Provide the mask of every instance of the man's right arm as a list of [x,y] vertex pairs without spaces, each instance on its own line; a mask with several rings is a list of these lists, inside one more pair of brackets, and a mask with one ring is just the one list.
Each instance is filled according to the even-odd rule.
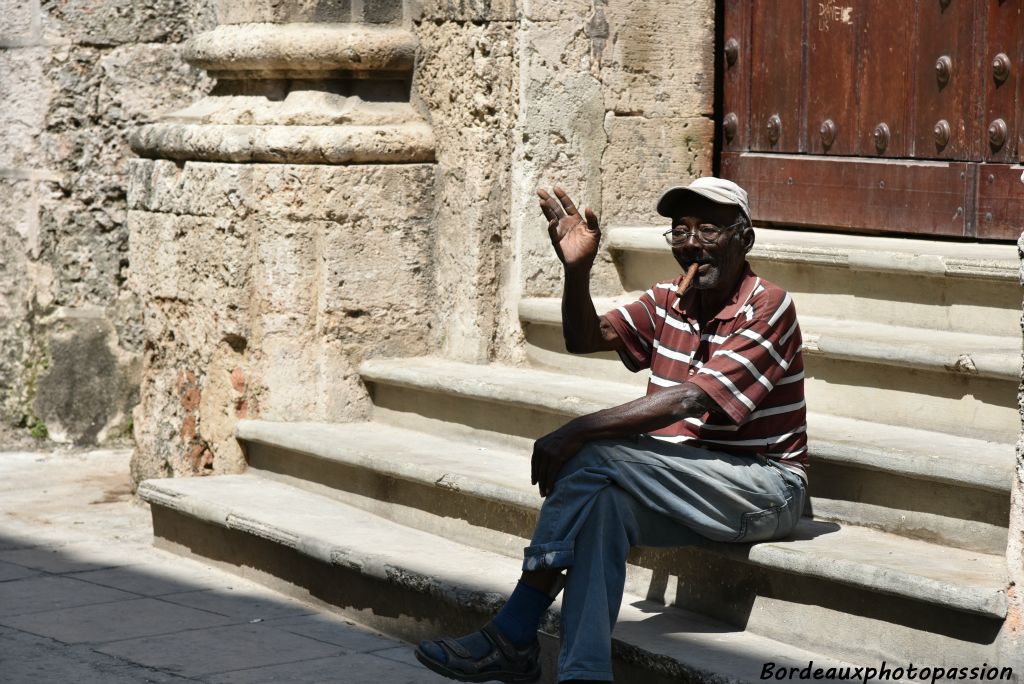
[[575,205],[562,188],[555,186],[554,197],[539,188],[540,207],[548,221],[548,231],[554,249],[564,268],[565,275],[562,305],[563,336],[569,353],[587,353],[618,350],[624,346],[618,334],[605,318],[598,316],[589,291],[590,272],[598,250],[600,239],[600,230],[597,216],[588,208],[581,216]]
[[580,273],[566,269],[562,305],[563,334],[567,351],[576,354],[592,353],[602,351],[618,351],[624,346],[620,337],[607,318],[598,315],[589,291],[590,270]]

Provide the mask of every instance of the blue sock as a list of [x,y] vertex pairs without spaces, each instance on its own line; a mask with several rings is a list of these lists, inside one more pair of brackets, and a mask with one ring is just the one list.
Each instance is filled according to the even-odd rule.
[[[509,599],[493,620],[499,631],[514,645],[519,648],[524,648],[534,642],[541,617],[553,602],[553,598],[541,590],[519,582]],[[493,647],[487,637],[478,631],[457,639],[460,644],[468,650],[473,658],[484,657]],[[431,659],[443,663],[447,663],[447,654],[439,644],[433,641],[422,641],[419,646]]]
[[522,648],[534,642],[541,618],[553,602],[553,598],[544,592],[520,581],[510,597],[494,619],[494,623],[505,637],[516,646]]

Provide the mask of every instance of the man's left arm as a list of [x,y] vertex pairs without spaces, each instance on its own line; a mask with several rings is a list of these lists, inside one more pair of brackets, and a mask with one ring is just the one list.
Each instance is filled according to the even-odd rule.
[[718,410],[713,401],[704,390],[691,383],[685,383],[640,398],[630,402],[579,417],[535,442],[532,460],[532,482],[539,485],[541,496],[548,496],[562,466],[588,442],[596,440],[631,436],[656,430],[689,417],[701,417],[710,410]]
[[782,293],[755,303],[754,313],[746,323],[730,335],[689,381],[622,405],[577,418],[535,442],[532,463],[532,480],[540,486],[542,497],[550,491],[561,468],[586,443],[593,440],[631,436],[658,429],[689,417],[700,417],[710,411],[726,416],[735,424],[742,423],[787,372],[802,345],[794,304],[788,294]]

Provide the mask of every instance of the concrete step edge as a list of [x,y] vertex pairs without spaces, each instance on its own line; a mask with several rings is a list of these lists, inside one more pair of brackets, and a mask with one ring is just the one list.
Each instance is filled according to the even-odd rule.
[[[503,475],[504,485],[482,479],[475,461],[452,467],[460,446],[436,436],[369,423],[341,425],[309,423],[300,424],[242,420],[236,429],[240,440],[258,442],[382,472],[428,486],[456,490],[467,495],[538,510],[541,502],[528,484],[526,455],[508,453],[504,464],[509,471]],[[835,551],[846,546],[848,537],[881,553],[881,559],[888,554],[914,554],[955,564],[961,559],[966,570],[978,567],[980,558],[1001,568],[1002,558],[904,538],[866,528],[847,526],[843,530],[844,540],[833,535],[815,544],[808,540],[767,542],[746,546],[708,543],[707,549],[769,568],[818,578],[989,616],[1004,617],[1006,609],[1005,582],[991,577],[992,586],[982,587],[943,580],[892,566],[856,560]],[[361,447],[375,430],[385,443],[378,450]],[[413,462],[407,446],[426,439],[429,446],[414,455],[421,461]],[[801,523],[801,532],[809,536],[823,526],[807,519]],[[522,461],[522,476],[517,478],[511,462]],[[431,451],[443,454],[447,463],[435,463]]]
[[[1020,263],[1015,246],[985,243],[945,242],[903,238],[774,229],[755,227],[756,241],[750,257],[756,259],[848,268],[852,270],[917,274],[936,277],[973,278],[990,280],[1015,281],[1019,279]],[[661,235],[668,226],[614,226],[607,230],[607,248],[614,251],[668,252],[669,248]]]
[[[517,564],[502,556],[472,548],[373,516],[359,509],[282,484],[250,475],[147,481],[139,491],[145,500],[215,525],[231,528],[292,548],[327,563],[352,569],[375,579],[475,613],[493,613],[506,599],[518,576]],[[760,672],[747,672],[736,665],[737,655],[743,654],[748,662],[775,662],[782,666],[805,666],[812,659],[818,665],[843,667],[845,663],[750,633],[677,608],[667,607],[626,595],[614,635],[616,656],[642,668],[651,668],[666,676],[726,683],[759,681]],[[547,614],[543,628],[552,631],[557,619],[557,606]],[[337,531],[368,527],[373,531],[340,538]],[[381,540],[398,538],[401,542],[389,554]],[[329,520],[334,533],[325,531],[320,520]],[[652,612],[658,613],[658,625],[649,624]],[[274,511],[264,503],[269,499],[279,503]],[[232,522],[246,520],[247,525],[232,527]]]
[[[840,320],[814,316],[800,316],[805,353],[875,364],[919,368],[925,370],[1018,381],[1021,374],[1021,346],[1019,337],[1000,337],[951,332],[944,330],[928,330],[860,321]],[[561,300],[557,298],[525,298],[519,301],[519,317],[522,322],[561,327]],[[640,293],[620,297],[595,299],[595,308],[602,313],[635,300]]]
[[[1014,461],[1014,445],[936,433],[920,429],[879,424],[855,419],[811,413],[808,417],[811,456],[921,479],[1009,493]],[[364,380],[459,396],[499,404],[541,409],[570,416],[578,416],[632,400],[642,395],[643,389],[630,384],[593,379],[526,367],[469,364],[431,357],[366,360],[359,368]],[[970,462],[956,455],[972,453]]]

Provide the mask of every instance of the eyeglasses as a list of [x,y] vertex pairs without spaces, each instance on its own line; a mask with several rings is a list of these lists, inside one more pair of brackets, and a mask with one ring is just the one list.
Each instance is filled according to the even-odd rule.
[[740,219],[730,225],[723,227],[712,224],[699,224],[694,230],[690,230],[683,228],[673,228],[662,234],[668,244],[673,245],[680,245],[685,243],[691,235],[695,235],[702,244],[709,245],[715,244],[719,238],[725,231],[745,223],[745,219]]

